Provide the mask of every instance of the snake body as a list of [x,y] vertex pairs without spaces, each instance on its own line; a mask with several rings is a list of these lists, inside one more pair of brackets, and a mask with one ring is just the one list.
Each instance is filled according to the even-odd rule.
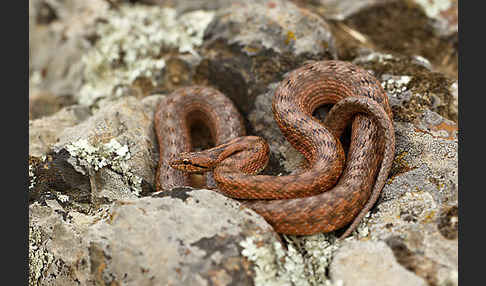
[[[241,199],[242,203],[259,213],[280,233],[291,234],[312,234],[320,232],[329,232],[351,224],[341,237],[345,237],[351,233],[376,201],[384,185],[393,161],[395,142],[391,111],[386,95],[378,81],[368,72],[352,64],[339,61],[322,61],[307,64],[289,73],[280,83],[275,91],[272,107],[275,119],[284,136],[306,158],[307,166],[289,175],[283,176],[255,175],[266,166],[268,159],[268,145],[261,137],[245,136],[241,118],[231,101],[215,90],[207,87],[194,87],[177,90],[160,104],[155,117],[156,129],[161,151],[157,184],[159,190],[172,185],[187,185],[186,172],[206,172],[212,170],[219,192],[231,197]],[[190,140],[188,131],[189,121],[200,116],[210,127],[216,147],[198,152],[191,152]],[[347,125],[352,122],[351,142],[346,160],[339,139]],[[311,116],[315,109],[324,104],[335,104],[323,122]],[[180,130],[174,129],[173,126],[181,126]]]

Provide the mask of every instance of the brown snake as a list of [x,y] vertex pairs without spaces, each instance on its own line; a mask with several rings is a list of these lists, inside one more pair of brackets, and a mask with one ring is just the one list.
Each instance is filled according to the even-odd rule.
[[[167,190],[175,186],[189,185],[188,172],[212,172],[219,191],[228,196],[238,199],[264,217],[279,233],[304,235],[332,231],[343,227],[352,222],[341,238],[348,236],[375,203],[385,183],[394,157],[395,141],[392,114],[387,97],[379,82],[368,72],[352,64],[339,61],[324,61],[307,64],[291,72],[280,83],[275,92],[272,106],[275,119],[282,132],[292,146],[302,153],[308,163],[306,167],[286,176],[255,175],[268,163],[268,145],[261,137],[246,136],[240,115],[230,100],[216,90],[206,87],[192,87],[178,89],[160,103],[155,116],[155,126],[160,148],[160,160],[156,178],[158,190]],[[190,126],[197,121],[208,124],[216,147],[198,152],[191,152]],[[339,139],[347,125],[352,122],[351,141],[346,160]],[[312,116],[315,109],[324,104],[334,104],[323,123]]]

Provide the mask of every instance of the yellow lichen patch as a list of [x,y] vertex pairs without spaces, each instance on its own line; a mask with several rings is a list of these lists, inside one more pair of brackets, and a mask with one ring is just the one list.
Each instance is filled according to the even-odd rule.
[[288,31],[287,34],[285,41],[286,46],[287,45],[292,41],[296,41],[296,39],[295,35],[292,31]]
[[396,155],[394,159],[393,165],[390,176],[386,183],[391,184],[395,176],[409,171],[414,169],[414,167],[409,166],[408,162],[405,159],[409,152],[405,151],[398,154]]
[[456,136],[458,129],[457,125],[453,124],[449,124],[444,121],[439,124],[435,126],[433,126],[432,130],[440,131],[441,130],[446,131],[448,134],[449,135],[446,139],[452,140],[456,138]]
[[433,219],[434,221],[436,215],[436,211],[432,211],[434,210],[430,211],[429,211],[424,217],[422,221],[424,223],[428,223],[433,222]]
[[255,54],[261,49],[259,49],[256,47],[248,46],[248,45],[244,47],[243,50],[251,54]]
[[456,124],[450,124],[445,121],[442,121],[441,123],[434,125],[430,125],[426,127],[430,130],[425,130],[415,127],[415,131],[427,134],[432,136],[435,138],[441,138],[449,140],[453,140],[457,138],[457,136],[458,128]]

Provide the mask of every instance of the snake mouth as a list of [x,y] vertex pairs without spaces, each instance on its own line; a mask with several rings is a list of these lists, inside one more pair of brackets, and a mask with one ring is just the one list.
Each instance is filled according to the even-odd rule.
[[208,167],[206,166],[198,165],[200,164],[191,163],[192,166],[195,167],[202,169],[208,169]]

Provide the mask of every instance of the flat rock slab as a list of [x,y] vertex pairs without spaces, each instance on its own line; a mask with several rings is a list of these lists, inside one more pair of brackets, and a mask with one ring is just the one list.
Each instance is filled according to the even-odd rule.
[[[37,282],[43,285],[68,285],[80,283],[86,285],[251,285],[254,274],[251,269],[251,264],[240,252],[242,248],[240,242],[254,235],[265,238],[265,243],[275,243],[278,239],[268,224],[251,210],[240,207],[239,203],[209,190],[196,190],[181,188],[159,197],[147,197],[139,199],[121,200],[99,211],[93,217],[75,212],[65,212],[52,201],[50,206],[30,205],[31,236],[30,245],[31,265],[41,265],[36,273],[44,272]],[[65,268],[71,269],[70,274],[66,273]]]

